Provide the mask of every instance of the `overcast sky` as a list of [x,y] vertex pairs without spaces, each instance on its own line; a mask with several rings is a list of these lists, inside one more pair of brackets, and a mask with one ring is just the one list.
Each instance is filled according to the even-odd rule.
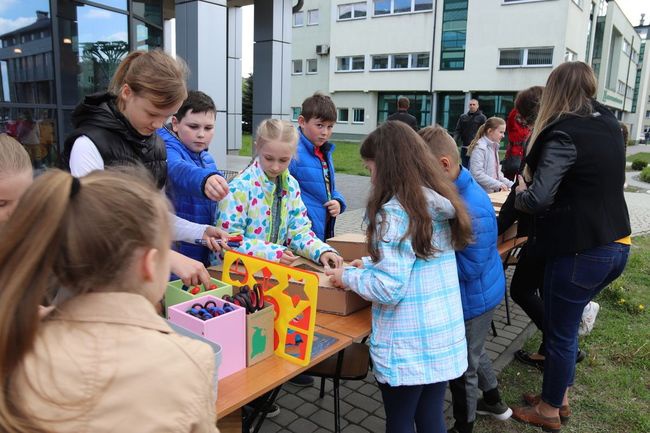
[[[243,21],[242,48],[242,75],[246,77],[253,72],[253,6],[247,6],[242,8]],[[626,15],[629,21],[634,25],[638,25],[641,13],[646,13],[645,22],[646,24],[650,23],[650,0],[615,0]]]

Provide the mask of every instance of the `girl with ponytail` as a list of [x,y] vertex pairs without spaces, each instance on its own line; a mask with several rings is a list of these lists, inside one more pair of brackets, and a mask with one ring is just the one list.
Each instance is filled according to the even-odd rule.
[[470,156],[470,172],[474,178],[483,188],[488,193],[509,190],[513,182],[506,178],[501,171],[498,153],[499,145],[505,134],[506,123],[503,119],[496,117],[491,117],[480,127],[474,139],[470,144],[468,148],[468,153]]
[[[80,179],[57,169],[38,177],[22,198],[12,217],[0,232],[0,371],[2,382],[0,401],[0,431],[29,432],[132,431],[137,426],[137,431],[216,432],[212,379],[214,360],[211,349],[200,342],[176,335],[156,313],[154,306],[163,296],[169,272],[170,234],[168,202],[147,177],[133,171],[96,171]],[[61,287],[60,303],[40,322],[38,310],[51,287]]]

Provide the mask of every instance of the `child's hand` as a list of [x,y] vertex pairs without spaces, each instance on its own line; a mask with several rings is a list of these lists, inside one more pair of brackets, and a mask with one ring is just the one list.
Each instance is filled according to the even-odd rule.
[[343,258],[337,254],[331,251],[323,253],[320,257],[320,261],[326,269],[331,268],[340,268],[343,263]]
[[[223,230],[212,226],[208,226],[205,231],[202,238],[206,241],[206,247],[215,252],[219,252],[223,249],[229,249],[227,245],[229,234]],[[216,241],[220,240],[221,242]]]
[[344,288],[346,287],[342,280],[342,277],[344,270],[343,268],[326,268],[325,273],[329,278],[330,282],[336,287],[340,288]]
[[527,190],[527,186],[522,176],[520,175],[517,176],[518,182],[518,184],[516,188],[516,193],[518,194],[522,192]]
[[174,251],[170,251],[170,264],[171,272],[177,275],[183,282],[187,286],[193,286],[201,284],[208,288],[212,283],[208,272],[204,265],[200,262],[184,256],[179,253]]
[[331,200],[324,203],[324,207],[326,207],[331,217],[335,217],[339,215],[341,210],[341,206],[338,200]]
[[362,260],[360,259],[356,259],[349,263],[349,265],[359,269],[363,269],[364,268],[364,264]]
[[228,194],[229,190],[228,183],[222,176],[216,174],[211,176],[206,180],[204,189],[204,193],[209,200],[218,201],[222,199]]
[[501,184],[500,191],[509,191],[509,189],[507,185],[503,184]]
[[280,264],[291,266],[294,261],[298,259],[298,256],[294,255],[290,250],[285,250],[282,255],[280,259]]

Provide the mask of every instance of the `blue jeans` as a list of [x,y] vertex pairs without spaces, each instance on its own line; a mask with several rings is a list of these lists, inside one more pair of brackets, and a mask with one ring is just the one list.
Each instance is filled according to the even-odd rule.
[[443,411],[444,405],[444,398],[447,385],[447,381],[431,384],[407,386],[392,386],[378,382],[379,388],[382,394],[386,416],[386,433],[415,433],[417,427],[417,433],[446,433],[445,419]]
[[625,267],[629,252],[629,246],[613,242],[612,243],[580,252],[573,255],[554,257],[547,260],[544,281],[544,339],[546,353],[542,394],[542,399],[552,406],[559,408],[562,404],[563,397],[567,388],[573,384],[575,373],[575,363],[578,345],[578,328],[584,308],[601,290],[620,275]]

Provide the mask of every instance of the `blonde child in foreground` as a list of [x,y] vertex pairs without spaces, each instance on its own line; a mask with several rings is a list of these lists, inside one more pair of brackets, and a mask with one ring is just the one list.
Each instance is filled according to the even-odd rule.
[[[96,171],[80,179],[58,170],[52,170],[37,178],[22,198],[13,216],[2,230],[0,248],[0,330],[0,366],[3,387],[0,399],[0,431],[18,432],[138,431],[217,432],[213,387],[214,357],[210,348],[200,342],[176,335],[153,308],[163,296],[169,273],[171,231],[168,202],[149,179],[133,172]],[[38,309],[50,287],[62,287],[67,296],[47,317],[39,322]]]
[[452,183],[446,177],[421,138],[407,124],[397,121],[387,121],[370,134],[361,145],[360,153],[371,174],[372,187],[366,211],[369,258],[353,263],[359,267],[328,270],[332,283],[340,287],[347,287],[372,303],[372,333],[370,339],[370,350],[376,376],[385,406],[387,433],[412,433],[417,425],[417,433],[446,433],[443,405],[447,381],[459,377],[467,368],[465,332],[454,248],[463,248],[471,240],[471,221]]
[[31,184],[33,179],[32,163],[27,152],[19,142],[6,134],[0,134],[0,229],[9,219],[18,204],[19,199]]
[[513,182],[505,177],[500,168],[500,161],[498,153],[500,142],[503,138],[505,134],[506,123],[503,119],[496,117],[491,117],[480,127],[474,139],[468,147],[468,153],[470,157],[469,169],[474,178],[487,193],[491,193],[501,191],[507,191],[512,187]]
[[261,123],[257,130],[255,144],[257,156],[248,168],[230,182],[230,193],[219,202],[218,227],[234,235],[241,234],[245,238],[236,251],[289,265],[298,258],[294,253],[326,266],[339,267],[343,261],[336,251],[320,240],[313,232],[306,208],[301,198],[301,192],[297,181],[290,175],[288,167],[296,152],[298,134],[290,122],[277,119],[267,119]]

